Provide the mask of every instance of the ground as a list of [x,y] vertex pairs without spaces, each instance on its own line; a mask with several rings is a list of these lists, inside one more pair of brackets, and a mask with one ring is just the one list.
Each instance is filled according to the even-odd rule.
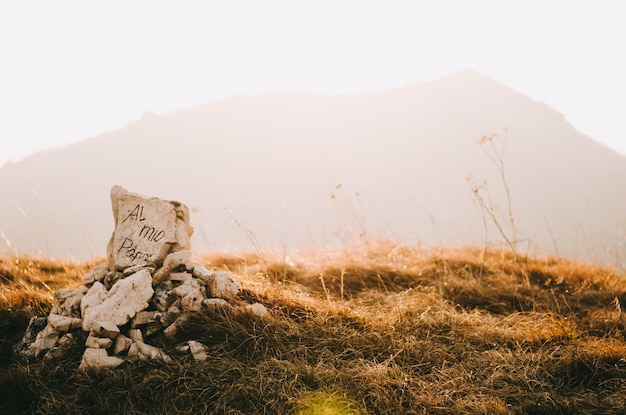
[[[626,275],[609,268],[552,257],[528,257],[503,250],[474,247],[424,250],[388,242],[378,242],[285,254],[220,252],[197,255],[195,259],[208,267],[230,272],[242,287],[241,302],[259,301],[271,311],[264,319],[243,312],[205,311],[193,314],[175,340],[161,344],[174,359],[174,363],[148,361],[125,364],[114,370],[77,371],[83,347],[77,347],[61,359],[26,363],[16,360],[9,349],[22,335],[31,316],[46,316],[55,290],[80,286],[84,274],[100,261],[80,263],[7,255],[0,262],[0,413],[70,414],[75,413],[109,414],[198,413],[243,414],[423,414],[626,413],[626,326],[621,307],[626,300]],[[177,344],[192,339],[208,345],[210,358],[205,362],[194,362],[191,357],[176,351]]]

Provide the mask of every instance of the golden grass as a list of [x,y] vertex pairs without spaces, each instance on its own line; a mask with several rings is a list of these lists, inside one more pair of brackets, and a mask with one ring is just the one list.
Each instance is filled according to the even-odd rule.
[[[626,299],[626,277],[610,269],[553,257],[533,258],[514,256],[511,252],[473,248],[420,250],[397,244],[382,242],[285,254],[211,253],[196,258],[210,268],[231,271],[243,288],[239,301],[259,301],[269,308],[272,316],[261,321],[245,313],[198,312],[187,322],[176,341],[199,340],[209,347],[211,360],[199,365],[175,351],[176,342],[162,344],[178,363],[166,365],[148,361],[98,373],[76,371],[81,351],[62,362],[42,362],[26,368],[18,362],[4,360],[0,366],[0,396],[10,393],[29,403],[21,407],[17,399],[5,402],[5,411],[48,413],[320,413],[416,414],[425,413],[495,414],[542,413],[626,413],[626,325],[620,308]],[[0,263],[2,275],[12,275],[0,284],[1,310],[9,318],[27,310],[44,311],[54,289],[77,285],[90,266],[70,263],[58,264],[23,258],[13,266],[14,259],[6,258]],[[25,328],[25,322],[11,328],[16,334]]]
[[80,264],[70,261],[56,261],[47,259],[13,255],[0,258],[0,309],[14,311],[23,311],[38,315],[45,315],[53,300],[54,293],[61,288],[74,288],[82,284],[82,277],[95,263]]

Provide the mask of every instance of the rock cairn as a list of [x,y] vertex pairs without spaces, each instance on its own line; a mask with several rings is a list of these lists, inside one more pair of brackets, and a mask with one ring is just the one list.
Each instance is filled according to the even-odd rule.
[[[14,347],[15,352],[25,359],[52,358],[60,356],[78,341],[77,331],[82,330],[88,333],[80,368],[114,368],[128,360],[157,359],[167,362],[172,359],[163,351],[148,341],[161,333],[172,340],[180,326],[192,312],[200,312],[203,308],[231,310],[241,288],[228,273],[209,270],[202,265],[191,260],[190,239],[193,229],[190,225],[188,208],[183,203],[146,197],[131,193],[118,185],[111,189],[111,197],[115,228],[107,248],[108,262],[96,266],[84,277],[82,286],[76,289],[62,289],[55,293],[53,306],[48,317],[33,317],[23,339]],[[190,340],[178,346],[181,351],[189,351],[197,361],[208,358],[206,346],[196,341]],[[243,305],[247,311],[263,318],[268,310],[260,303]]]

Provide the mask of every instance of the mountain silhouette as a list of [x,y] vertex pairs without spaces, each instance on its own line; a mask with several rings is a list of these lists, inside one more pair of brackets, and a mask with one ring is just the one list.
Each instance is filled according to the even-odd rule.
[[[0,189],[4,195],[0,210],[0,223],[5,249],[82,259],[102,255],[113,228],[108,190],[116,183],[135,193],[183,201],[193,209],[194,251],[217,249],[251,249],[256,242],[262,249],[332,244],[357,239],[387,238],[411,244],[438,245],[473,243],[502,246],[502,237],[488,211],[480,207],[468,181],[484,185],[480,193],[510,238],[504,177],[508,185],[520,252],[549,252],[581,259],[617,258],[624,243],[626,208],[626,158],[576,131],[559,112],[474,71],[462,71],[431,82],[416,83],[381,92],[345,95],[326,95],[298,93],[239,96],[161,115],[149,113],[122,128],[61,148],[40,152],[19,162],[5,164],[0,170]],[[497,131],[493,144],[502,155],[504,176],[485,152],[492,143],[477,144],[478,139]]]

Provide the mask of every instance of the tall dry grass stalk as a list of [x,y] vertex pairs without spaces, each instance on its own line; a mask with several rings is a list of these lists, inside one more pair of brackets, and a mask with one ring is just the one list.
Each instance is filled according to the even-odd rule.
[[501,136],[496,132],[483,136],[476,142],[480,145],[483,152],[494,166],[498,172],[504,191],[506,201],[505,206],[505,214],[509,229],[507,233],[499,217],[499,213],[498,205],[493,202],[486,179],[479,183],[469,173],[466,178],[474,197],[474,199],[479,205],[483,214],[483,223],[485,235],[484,251],[487,247],[487,216],[496,227],[500,235],[516,258],[518,254],[517,246],[518,242],[517,233],[513,211],[511,197],[511,191],[507,180],[504,157],[506,148],[506,135],[509,129],[504,127],[503,132],[505,135],[501,140],[501,145],[497,146],[494,141]]

